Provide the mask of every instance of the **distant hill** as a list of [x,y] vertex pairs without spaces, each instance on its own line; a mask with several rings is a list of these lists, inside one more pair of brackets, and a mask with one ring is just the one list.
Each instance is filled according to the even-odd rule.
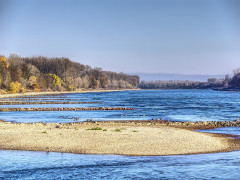
[[158,73],[130,73],[130,75],[137,75],[139,76],[141,81],[143,80],[146,81],[152,81],[161,80],[165,81],[172,80],[186,80],[193,81],[208,82],[206,81],[210,78],[214,78],[221,79],[225,78],[225,75],[190,75],[176,74]]

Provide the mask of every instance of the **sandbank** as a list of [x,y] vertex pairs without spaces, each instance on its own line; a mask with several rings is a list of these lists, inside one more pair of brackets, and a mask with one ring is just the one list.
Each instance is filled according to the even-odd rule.
[[[59,152],[86,154],[113,154],[120,155],[143,156],[168,155],[172,155],[195,154],[204,153],[225,152],[239,149],[239,143],[237,139],[226,137],[219,135],[207,133],[203,133],[190,130],[160,125],[156,126],[152,125],[148,126],[144,125],[108,122],[110,123],[97,122],[71,123],[62,124],[56,123],[22,123],[0,122],[0,149],[5,150],[19,150],[36,151]],[[90,130],[95,128],[100,127],[100,130]]]

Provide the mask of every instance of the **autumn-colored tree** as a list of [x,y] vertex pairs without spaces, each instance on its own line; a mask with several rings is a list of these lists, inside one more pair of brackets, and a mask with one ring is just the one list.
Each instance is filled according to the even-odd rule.
[[54,87],[59,89],[61,86],[61,82],[59,77],[55,74],[49,74],[49,75],[52,79],[53,85],[56,86]]
[[37,82],[37,78],[34,76],[30,76],[29,78],[29,82],[30,86],[35,83]]
[[16,80],[15,82],[11,82],[9,88],[9,93],[20,93],[18,92],[23,91],[23,89],[21,83],[17,82]]
[[28,81],[29,85],[30,88],[34,90],[34,92],[39,92],[40,90],[40,88],[37,82],[37,78],[34,76],[30,76]]
[[4,56],[0,56],[0,77],[1,79],[0,88],[7,88],[9,86],[10,82],[9,64],[9,63],[5,57]]
[[40,74],[37,79],[37,81],[39,85],[40,89],[46,90],[48,87],[48,81],[47,80],[52,78],[47,75],[41,74]]
[[74,91],[76,89],[74,85],[73,80],[72,78],[68,78],[65,82],[65,85],[68,91]]
[[40,88],[38,84],[36,83],[34,83],[33,82],[32,87],[34,91],[35,92],[39,92],[40,90]]
[[0,56],[0,64],[1,64],[6,68],[10,67],[9,66],[9,64],[4,56]]
[[86,76],[82,77],[82,88],[88,89],[90,85],[90,80],[89,76],[85,75]]
[[21,78],[21,73],[20,69],[17,68],[19,67],[10,66],[10,71],[11,81],[15,82],[16,81],[20,82]]
[[91,88],[97,89],[102,88],[109,88],[114,89],[130,87],[135,88],[138,86],[139,80],[139,76],[130,76],[123,73],[117,73],[108,71],[104,71],[100,68],[91,68],[90,66],[71,61],[67,58],[62,57],[60,58],[49,58],[41,56],[37,57],[23,57],[13,54],[6,58],[4,56],[0,56],[0,88],[5,91],[10,89],[10,82],[17,82],[21,83],[22,87],[25,87],[31,90],[68,90],[72,91],[73,90],[82,88],[86,89]]
[[0,73],[0,88],[2,83],[2,77]]

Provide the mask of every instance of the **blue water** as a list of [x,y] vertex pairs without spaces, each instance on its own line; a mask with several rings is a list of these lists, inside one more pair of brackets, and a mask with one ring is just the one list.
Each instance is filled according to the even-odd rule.
[[[130,119],[139,120],[144,120],[161,118],[166,120],[189,121],[231,121],[240,118],[240,93],[236,92],[224,92],[208,90],[153,90],[149,91],[133,91],[111,92],[100,92],[77,94],[70,94],[51,96],[42,96],[41,101],[47,101],[64,98],[64,101],[70,100],[81,101],[90,101],[103,102],[100,104],[60,104],[48,105],[50,104],[42,105],[0,105],[0,107],[91,107],[95,106],[112,107],[128,107],[135,108],[135,110],[121,111],[81,111],[47,112],[0,112],[0,119],[3,119],[7,121],[20,122],[35,122],[39,121],[48,122],[74,122],[70,117],[79,119],[79,121],[84,121],[88,119],[97,120],[126,120]],[[30,101],[39,101],[38,97],[34,99]],[[63,118],[63,116],[67,116],[70,118]]]
[[[63,153],[30,152],[24,151],[6,151],[0,150],[0,179],[240,179],[240,151],[231,152],[193,155],[163,156],[140,156],[136,157],[113,155],[87,155]],[[144,119],[159,118],[175,120],[196,121],[201,120],[205,121],[214,120],[234,120],[240,117],[240,93],[218,92],[207,90],[155,90],[151,91],[135,91],[79,94],[70,94],[54,96],[43,96],[44,101],[49,101],[60,98],[71,99],[76,99],[76,101],[101,101],[103,104],[57,105],[52,105],[55,107],[71,107],[94,106],[114,106],[135,107],[134,111],[85,111],[63,112],[0,112],[0,119],[17,122],[36,122],[40,121],[47,122],[75,122],[70,117],[79,117],[81,122],[82,121],[90,118],[94,120],[105,120]],[[240,128],[235,127],[229,128],[220,128],[212,130],[207,130],[207,132],[235,134],[240,136]],[[53,107],[50,105],[30,105],[30,107]],[[68,118],[61,117],[66,115]],[[24,104],[19,107],[24,107]]]
[[83,155],[63,153],[30,152],[23,151],[0,151],[0,178],[9,179],[101,179],[179,179],[240,179],[240,151],[228,153],[208,154],[192,155],[170,156],[155,156],[157,157],[147,156],[134,157],[128,156],[106,155]]

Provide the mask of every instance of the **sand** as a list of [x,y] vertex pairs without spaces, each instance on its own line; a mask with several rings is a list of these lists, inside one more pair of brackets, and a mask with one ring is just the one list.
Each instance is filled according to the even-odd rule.
[[33,96],[50,95],[55,95],[66,94],[83,93],[100,92],[106,92],[123,91],[140,90],[142,89],[118,89],[114,90],[102,89],[95,89],[97,90],[91,89],[93,90],[88,89],[87,90],[83,90],[69,91],[50,91],[34,92],[17,93],[9,94],[0,94],[0,98],[19,97],[17,96]]
[[[129,125],[118,123],[102,123],[98,122],[97,124],[91,123],[82,123],[64,124],[50,123],[46,124],[40,123],[32,123],[28,124],[20,123],[0,122],[0,149],[9,150],[47,151],[56,152],[61,152],[85,154],[107,154],[130,155],[138,156],[143,155],[168,155],[191,154],[206,153],[230,151],[239,148],[239,144],[233,143],[233,139],[189,130],[165,126],[153,126]],[[87,130],[96,127],[101,127],[103,130]]]

